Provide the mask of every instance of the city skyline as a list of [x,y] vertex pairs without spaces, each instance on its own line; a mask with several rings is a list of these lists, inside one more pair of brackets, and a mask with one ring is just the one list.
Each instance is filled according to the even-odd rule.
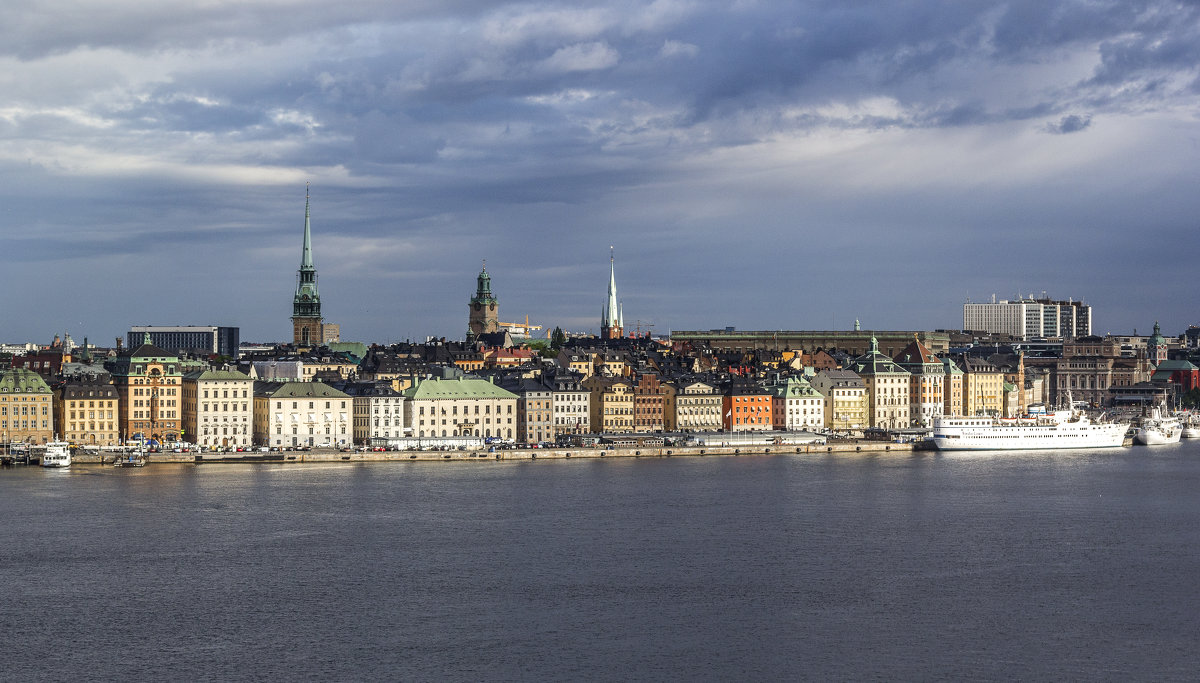
[[1035,292],[1082,298],[1094,307],[1096,334],[1147,332],[1156,320],[1172,335],[1197,322],[1193,297],[1179,294],[1192,270],[1187,254],[1199,212],[1199,9],[1166,3],[897,3],[884,7],[681,2],[356,4],[343,7],[303,1],[286,5],[159,3],[153,12],[138,4],[47,10],[19,3],[0,32],[8,102],[0,110],[0,230],[4,238],[0,342],[43,341],[63,331],[105,345],[134,325],[238,325],[245,341],[286,340],[300,252],[305,182],[311,180],[313,246],[325,317],[349,340],[389,342],[437,336],[463,338],[479,260],[487,259],[502,322],[529,319],[550,329],[598,332],[612,244],[627,331],[649,321],[655,329],[852,329],[957,328],[963,302]]

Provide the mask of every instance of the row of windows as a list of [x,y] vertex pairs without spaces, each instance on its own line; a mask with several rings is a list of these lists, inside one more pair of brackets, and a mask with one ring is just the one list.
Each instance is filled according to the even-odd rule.
[[[227,412],[231,410],[236,411],[238,410],[238,403],[228,404],[230,403],[212,404],[205,403],[201,405],[201,412]],[[239,405],[242,412],[248,411],[248,404],[244,402]],[[220,406],[218,411],[218,405]],[[230,407],[232,404],[232,410]]]
[[[328,435],[332,435],[331,425],[325,425],[324,430],[324,434]],[[299,435],[298,426],[293,425],[291,429],[291,435]],[[315,427],[309,425],[307,434],[312,435],[316,434]],[[278,435],[283,433],[283,429],[281,425],[277,425],[276,430],[276,434]],[[340,434],[345,435],[346,431],[346,427],[343,424],[340,428]]]
[[[37,406],[19,406],[20,411],[18,414],[18,406],[12,406],[12,415],[15,416],[20,415],[24,416],[31,415],[37,415]],[[8,408],[5,406],[0,406],[0,416],[4,416],[8,415]],[[42,405],[41,414],[45,416],[49,415],[48,407]]]
[[[230,398],[228,389],[222,390],[222,395],[217,397],[217,390],[213,389],[212,392],[212,398]],[[248,391],[244,388],[241,392],[241,398],[248,398]],[[203,393],[203,398],[209,398],[209,390],[205,390]],[[233,398],[238,398],[238,392],[235,388],[233,391]]]
[[[37,420],[19,420],[13,419],[11,429],[38,429]],[[0,420],[0,428],[7,429],[9,428],[9,424],[7,420]],[[41,420],[41,429],[49,429],[49,420]]]
[[[75,411],[73,410],[69,412],[69,416],[72,420],[77,418],[77,411],[78,413],[78,418],[83,420],[85,410]],[[87,419],[96,419],[96,411],[87,411]],[[107,419],[113,419],[113,413],[111,410],[107,412]],[[100,417],[101,419],[105,418],[105,411],[100,411]]]
[[[440,408],[440,415],[459,415],[458,405],[452,405],[449,414],[444,406]],[[491,414],[491,404],[484,404],[483,414]],[[473,412],[476,416],[480,414],[480,405],[475,403]],[[434,415],[438,414],[438,408],[435,406],[431,406],[429,415]],[[507,404],[507,414],[513,414],[513,403]],[[419,406],[418,411],[418,415],[425,415],[425,406]],[[463,415],[471,413],[467,406],[463,406]],[[496,413],[501,414],[500,406],[496,406]]]

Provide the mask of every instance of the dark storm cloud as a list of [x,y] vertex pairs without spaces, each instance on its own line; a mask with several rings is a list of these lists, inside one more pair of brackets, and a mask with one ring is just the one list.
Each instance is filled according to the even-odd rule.
[[1072,114],[1063,117],[1057,122],[1052,124],[1048,124],[1047,128],[1048,132],[1062,134],[1077,132],[1087,129],[1092,123],[1091,117]]

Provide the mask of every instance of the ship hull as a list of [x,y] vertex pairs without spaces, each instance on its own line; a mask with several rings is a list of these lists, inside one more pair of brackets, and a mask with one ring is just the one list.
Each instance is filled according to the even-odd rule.
[[1134,437],[1135,443],[1148,446],[1174,444],[1180,441],[1182,429],[1175,427],[1173,428],[1144,428],[1138,429]]
[[1122,447],[1128,426],[1122,423],[1100,424],[1061,424],[1052,426],[1036,425],[964,426],[940,425],[936,420],[932,440],[937,449],[943,451],[1042,450],[1097,448]]

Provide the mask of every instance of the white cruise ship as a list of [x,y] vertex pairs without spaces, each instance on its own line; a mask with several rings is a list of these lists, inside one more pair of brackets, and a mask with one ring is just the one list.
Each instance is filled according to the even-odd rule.
[[1060,410],[1042,415],[1017,418],[961,417],[942,416],[934,419],[932,440],[938,450],[1015,450],[1097,448],[1122,446],[1129,423],[1092,421],[1086,415],[1068,410]]

